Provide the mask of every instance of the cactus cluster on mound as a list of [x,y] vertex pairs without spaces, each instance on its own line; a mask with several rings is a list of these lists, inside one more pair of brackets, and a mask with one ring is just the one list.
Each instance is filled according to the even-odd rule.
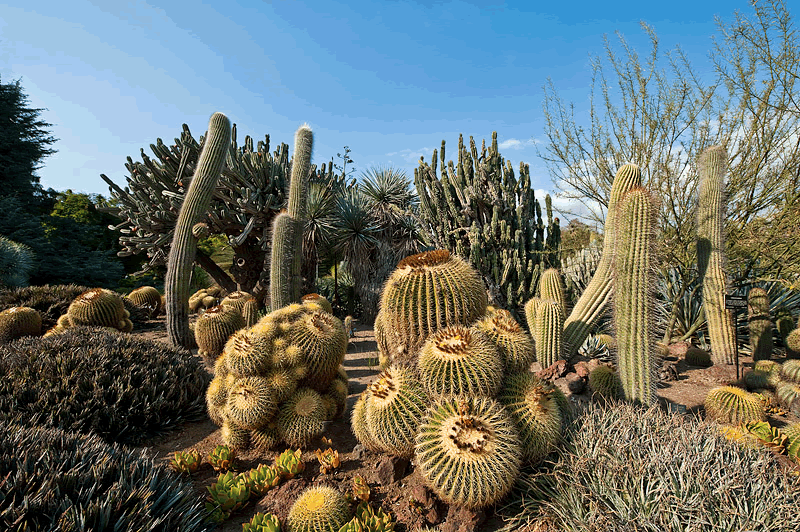
[[506,495],[516,480],[523,460],[538,462],[553,449],[560,436],[568,404],[562,393],[553,385],[534,376],[528,369],[537,356],[534,341],[506,310],[486,306],[486,293],[479,275],[468,264],[442,250],[417,254],[401,261],[385,287],[374,330],[384,371],[360,396],[352,410],[351,427],[358,440],[369,450],[408,458],[415,457],[420,473],[430,488],[445,502],[476,508],[492,504]]
[[347,347],[347,338],[342,322],[323,310],[319,303],[307,302],[302,304],[293,304],[270,313],[250,327],[239,329],[230,336],[214,366],[214,378],[207,389],[206,400],[210,418],[222,428],[222,440],[232,448],[241,449],[253,446],[261,450],[268,450],[282,441],[293,447],[303,447],[322,432],[325,421],[333,419],[343,412],[347,396],[347,376],[342,365]]
[[83,326],[97,326],[124,332],[131,332],[133,325],[130,319],[130,313],[125,307],[122,296],[110,290],[102,288],[94,288],[84,292],[76,297],[70,305],[66,313],[59,318],[55,327],[49,330],[45,335],[59,334],[70,327]]
[[218,305],[224,297],[225,292],[220,286],[213,286],[208,288],[204,288],[197,291],[189,297],[188,302],[189,308],[191,312],[197,312],[202,309],[207,309]]

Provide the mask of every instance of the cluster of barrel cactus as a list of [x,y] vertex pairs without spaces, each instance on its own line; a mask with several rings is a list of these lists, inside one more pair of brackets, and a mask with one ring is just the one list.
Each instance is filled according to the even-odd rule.
[[102,288],[93,288],[77,296],[70,305],[66,313],[58,319],[56,326],[47,331],[45,335],[59,334],[70,327],[79,326],[97,326],[123,332],[129,332],[134,328],[130,318],[130,313],[125,307],[122,296],[110,290]]
[[200,314],[194,325],[194,334],[199,354],[209,360],[215,360],[222,352],[227,341],[233,333],[245,327],[251,327],[257,322],[259,309],[258,303],[254,296],[244,291],[236,291],[225,296],[218,305],[209,308]]
[[233,448],[242,449],[252,445],[261,450],[268,450],[282,441],[294,447],[302,447],[322,432],[325,421],[333,419],[343,412],[348,392],[347,376],[342,365],[348,342],[342,321],[325,311],[319,300],[308,300],[272,311],[252,326],[239,329],[230,336],[214,366],[214,378],[210,384],[206,396],[209,415],[213,421],[222,427],[222,440]]
[[508,493],[518,475],[523,460],[538,461],[551,452],[561,433],[562,419],[568,407],[561,391],[530,373],[529,368],[537,356],[533,340],[507,311],[488,306],[486,292],[479,274],[459,258],[442,249],[411,256],[400,262],[385,286],[375,329],[384,372],[359,396],[352,413],[351,426],[358,440],[368,449],[408,458],[414,456],[421,474],[431,489],[444,501],[475,508],[492,504]]
[[744,382],[748,389],[752,391],[773,399],[787,409],[800,412],[800,360],[794,359],[788,359],[781,363],[770,360],[761,360],[756,362],[754,369],[744,375]]

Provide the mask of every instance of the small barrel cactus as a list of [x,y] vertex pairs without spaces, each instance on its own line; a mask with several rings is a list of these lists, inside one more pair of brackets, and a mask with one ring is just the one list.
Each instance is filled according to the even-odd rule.
[[709,367],[713,365],[710,353],[708,351],[693,346],[689,346],[686,351],[685,355],[684,355],[686,363],[692,366],[703,367]]
[[277,403],[268,381],[265,377],[251,376],[236,379],[228,390],[226,406],[224,410],[226,417],[232,421],[238,426],[245,429],[253,429],[258,428],[268,423],[277,411]]
[[94,288],[79,295],[70,305],[67,312],[68,319],[71,326],[77,326],[81,325],[111,327],[124,332],[131,332],[133,325],[129,318],[129,313],[125,308],[121,296],[113,291],[101,288]]
[[594,369],[589,374],[588,384],[591,390],[600,398],[606,400],[622,399],[623,395],[622,384],[618,374],[609,366],[601,365]]
[[13,307],[0,312],[0,345],[24,336],[41,336],[42,320],[40,313],[35,309],[28,307]]
[[235,332],[246,325],[241,315],[235,308],[219,305],[209,309],[200,316],[195,323],[194,332],[199,354],[210,360],[215,360],[222,352],[230,336]]
[[303,354],[308,371],[307,379],[324,385],[333,379],[344,359],[348,344],[348,338],[342,322],[330,313],[323,311],[315,311],[304,315],[293,324],[289,334],[289,341],[300,348]]
[[708,416],[722,423],[727,423],[736,425],[752,421],[763,421],[765,418],[764,405],[758,397],[740,388],[729,386],[724,386],[711,389],[705,400],[705,409]]
[[507,310],[487,307],[487,316],[476,322],[473,326],[488,335],[496,346],[503,361],[506,372],[527,371],[532,363],[536,360],[536,353],[533,339],[519,324]]
[[332,304],[323,296],[319,294],[315,293],[305,294],[301,299],[302,303],[306,305],[310,305],[315,304],[322,308],[321,309],[330,314],[333,314]]
[[504,407],[494,399],[485,398],[447,399],[432,407],[423,419],[416,437],[415,451],[419,471],[429,487],[445,502],[473,508],[480,508],[498,501],[510,491],[518,475],[522,459],[522,448],[517,428]]
[[522,448],[525,458],[534,463],[539,461],[553,450],[560,437],[562,426],[562,419],[561,410],[554,386],[529,372],[519,372],[508,376],[498,397],[499,401],[503,404],[511,415],[519,430]]
[[800,383],[800,360],[791,359],[784,362],[781,366],[780,374],[783,379],[796,383]]
[[325,408],[319,393],[309,388],[299,388],[287,401],[280,406],[277,419],[279,433],[284,441],[289,445],[295,447],[304,447],[313,439],[323,433],[325,418]]
[[366,407],[368,399],[369,387],[360,394],[353,407],[351,414],[351,430],[359,442],[367,449],[374,452],[381,452],[381,447],[378,442],[373,439],[367,426]]
[[351,518],[350,507],[345,497],[336,489],[326,486],[315,486],[305,490],[298,498],[290,509],[286,522],[287,532],[338,532]]
[[145,308],[150,311],[150,317],[153,318],[159,315],[164,309],[162,302],[162,296],[155,287],[148,286],[143,286],[133,290],[125,297],[135,304],[136,306]]

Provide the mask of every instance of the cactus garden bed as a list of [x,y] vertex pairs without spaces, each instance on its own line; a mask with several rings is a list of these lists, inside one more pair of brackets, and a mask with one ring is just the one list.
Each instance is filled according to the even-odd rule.
[[[504,503],[479,511],[471,511],[448,506],[436,499],[408,461],[369,451],[359,445],[349,426],[350,412],[358,396],[379,374],[377,348],[371,326],[357,325],[344,362],[350,380],[347,410],[343,416],[327,425],[323,437],[330,439],[330,447],[339,452],[340,466],[327,473],[322,473],[314,450],[329,447],[320,437],[304,449],[301,456],[307,468],[294,478],[283,482],[260,498],[252,498],[245,508],[238,510],[216,529],[225,532],[239,532],[256,512],[273,513],[284,521],[290,508],[303,490],[313,485],[332,485],[344,493],[352,489],[352,478],[362,476],[371,488],[371,500],[396,516],[398,531],[413,530],[435,525],[437,530],[490,531],[502,529],[506,524],[500,510]],[[713,366],[706,368],[687,365],[681,346],[673,346],[672,352],[667,356],[658,390],[659,402],[670,411],[694,413],[702,411],[704,401],[709,389],[736,381],[734,366]],[[184,425],[178,430],[147,442],[145,446],[151,457],[168,463],[176,451],[198,450],[204,458],[222,441],[220,428],[209,419]],[[238,454],[238,471],[247,471],[263,463],[269,464],[288,447],[280,445],[273,451],[263,453],[253,450]],[[205,462],[198,471],[192,474],[192,482],[198,494],[207,495],[207,487],[216,481],[218,474]],[[163,318],[147,322],[132,334],[146,338],[167,341]],[[580,376],[580,370],[559,376],[553,375],[555,383],[575,402],[590,402],[589,393],[573,394],[569,393],[570,383]],[[773,422],[780,424],[799,420],[796,413],[788,412],[784,415],[772,415]],[[800,467],[784,456],[777,456],[781,467],[800,472]],[[740,359],[743,372],[752,367],[752,359],[744,357]],[[513,510],[506,510],[505,517],[513,517]],[[513,501],[514,493],[505,501]]]

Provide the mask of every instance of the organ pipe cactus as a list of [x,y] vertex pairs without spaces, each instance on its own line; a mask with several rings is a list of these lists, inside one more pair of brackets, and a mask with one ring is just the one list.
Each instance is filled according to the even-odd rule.
[[768,294],[763,288],[753,287],[748,294],[748,318],[750,342],[754,361],[769,359],[771,355],[773,346],[772,333],[773,326],[770,317],[770,303]]
[[295,150],[290,183],[287,211],[280,214],[275,218],[273,229],[270,287],[271,303],[273,310],[300,301],[302,253],[302,229],[306,214],[306,192],[309,173],[311,169],[311,158],[313,146],[313,135],[309,125],[303,125],[297,131],[295,137]]
[[194,339],[189,328],[188,313],[188,306],[190,279],[189,275],[195,259],[198,241],[192,232],[193,226],[202,220],[210,206],[211,198],[225,162],[231,135],[231,128],[229,119],[222,113],[215,113],[210,119],[208,133],[198,163],[182,205],[175,228],[167,265],[165,288],[167,317],[166,324],[170,341],[173,345],[189,348],[194,346]]
[[630,190],[624,197],[618,207],[615,223],[616,240],[612,266],[614,290],[614,322],[617,333],[617,363],[620,377],[626,399],[648,405],[655,401],[657,355],[655,351],[655,317],[654,298],[656,262],[655,251],[655,230],[659,204],[646,189],[638,187]]
[[626,164],[617,171],[612,186],[604,229],[604,240],[603,255],[592,279],[580,297],[564,324],[564,334],[565,352],[568,357],[574,356],[587,337],[592,327],[607,309],[613,295],[612,262],[616,238],[617,220],[617,206],[628,191],[642,184],[641,172],[638,166],[633,164]]
[[723,231],[726,206],[725,193],[725,175],[727,171],[727,152],[721,145],[706,149],[698,161],[698,171],[700,183],[698,210],[697,243],[697,255],[699,280],[703,285],[703,306],[708,325],[713,361],[719,364],[733,364],[736,351],[734,324],[731,312],[725,309],[725,297],[727,286],[725,267],[725,243]]

